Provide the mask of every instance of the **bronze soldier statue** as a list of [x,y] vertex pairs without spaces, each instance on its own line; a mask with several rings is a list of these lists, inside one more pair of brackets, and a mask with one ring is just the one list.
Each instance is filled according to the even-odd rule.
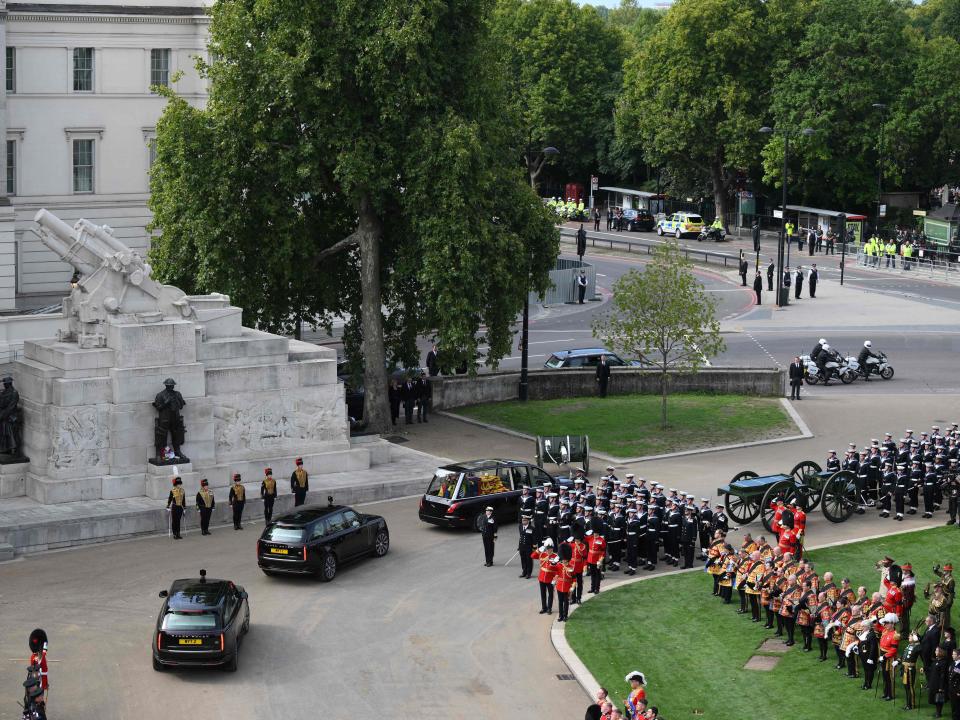
[[0,464],[6,462],[21,461],[22,457],[21,425],[22,419],[19,403],[19,394],[13,386],[13,380],[9,375],[2,379],[3,388],[0,392],[0,454]]
[[185,402],[180,392],[174,389],[176,384],[173,379],[169,378],[164,381],[165,389],[156,395],[153,405],[159,412],[155,422],[155,434],[156,464],[163,464],[168,461],[162,456],[169,435],[176,458],[170,461],[189,462],[189,459],[182,455],[181,448],[185,438],[185,429],[181,412]]

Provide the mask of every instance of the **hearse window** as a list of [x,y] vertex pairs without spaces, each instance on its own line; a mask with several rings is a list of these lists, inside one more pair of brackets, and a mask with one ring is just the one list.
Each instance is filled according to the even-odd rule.
[[427,490],[426,494],[432,496],[448,499],[452,499],[456,490],[457,482],[460,477],[460,473],[455,472],[443,469],[438,469],[435,473]]

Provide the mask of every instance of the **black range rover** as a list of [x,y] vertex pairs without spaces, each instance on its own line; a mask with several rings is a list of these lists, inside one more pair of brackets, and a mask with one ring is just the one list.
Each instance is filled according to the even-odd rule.
[[174,581],[169,590],[160,591],[159,596],[165,599],[156,623],[153,651],[153,668],[158,671],[177,666],[220,666],[229,671],[237,671],[240,640],[249,631],[250,613],[247,594],[242,587],[226,580],[206,579],[206,570],[200,570],[200,579],[183,579]]
[[257,544],[258,565],[265,574],[285,573],[318,575],[324,582],[333,580],[340,565],[367,556],[382,557],[388,553],[390,540],[386,521],[381,516],[361,513],[349,507],[331,504],[324,506],[300,506],[293,512],[277,518],[265,528]]
[[519,499],[523,487],[535,488],[549,481],[555,486],[572,486],[570,478],[555,478],[538,466],[524,461],[501,459],[482,459],[453,464],[438,468],[420,502],[419,517],[423,522],[446,527],[471,527],[479,531],[483,520],[484,508],[492,505],[497,521],[517,520]]

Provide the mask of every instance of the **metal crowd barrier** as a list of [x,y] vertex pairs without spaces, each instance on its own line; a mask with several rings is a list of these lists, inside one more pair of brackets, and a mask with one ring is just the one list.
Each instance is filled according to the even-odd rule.
[[[651,255],[656,248],[662,245],[665,241],[633,238],[608,237],[605,232],[603,238],[588,232],[587,239],[588,245],[592,247],[608,247],[612,250],[616,247],[626,248],[627,252],[636,252]],[[739,266],[739,255],[724,253],[684,245],[679,247],[687,259],[694,261],[701,261],[707,264],[714,263],[736,268]],[[576,243],[576,231],[566,228],[561,228],[561,241]]]
[[960,280],[960,263],[951,263],[946,261],[916,256],[905,258],[899,255],[891,258],[891,265],[887,267],[887,259],[885,255],[881,256],[867,255],[861,247],[857,252],[856,261],[857,265],[882,271],[894,272],[898,274],[908,273],[916,277],[954,281]]

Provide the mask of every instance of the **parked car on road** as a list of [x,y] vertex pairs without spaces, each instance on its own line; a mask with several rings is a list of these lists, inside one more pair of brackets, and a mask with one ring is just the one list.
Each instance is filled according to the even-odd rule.
[[555,352],[544,362],[544,367],[551,369],[574,368],[592,368],[599,364],[601,355],[605,357],[607,362],[613,367],[622,366],[640,366],[639,361],[634,360],[626,361],[611,351],[604,348],[582,348]]
[[419,517],[422,522],[447,527],[471,527],[479,531],[484,519],[484,511],[487,506],[493,507],[496,519],[500,522],[516,521],[522,487],[534,488],[550,481],[554,487],[572,486],[572,479],[554,477],[538,466],[525,461],[502,459],[480,459],[443,466],[437,469],[420,501]]
[[681,238],[684,234],[691,234],[698,235],[703,228],[704,224],[701,216],[695,213],[683,212],[679,212],[666,217],[660,220],[657,225],[657,234],[661,236],[668,234],[673,234],[677,239]]
[[656,225],[656,221],[653,215],[649,211],[642,209],[638,210],[632,209],[624,210],[624,217],[627,229],[631,231],[644,231],[649,232],[653,231]]

